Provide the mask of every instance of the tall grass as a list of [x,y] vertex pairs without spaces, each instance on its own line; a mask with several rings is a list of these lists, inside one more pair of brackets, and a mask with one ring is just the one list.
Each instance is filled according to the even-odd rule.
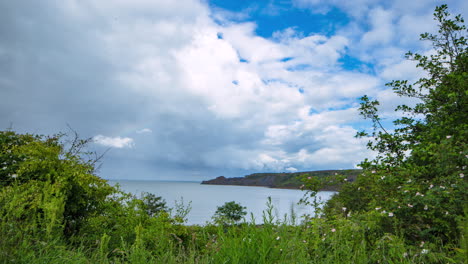
[[[2,221],[0,225],[0,263],[217,263],[289,263],[460,263],[464,260],[463,251],[449,250],[450,246],[421,243],[409,244],[400,236],[383,232],[376,223],[379,216],[370,214],[359,218],[344,218],[331,221],[318,218],[309,219],[298,225],[291,225],[287,218],[280,220],[273,215],[273,208],[270,202],[264,213],[263,224],[257,225],[252,219],[236,225],[208,224],[204,226],[186,226],[172,221],[166,216],[147,217],[137,214],[129,214],[118,219],[129,226],[123,229],[115,228],[104,228],[92,236],[85,232],[74,237],[72,242],[55,237],[45,236],[38,237],[29,232],[22,233],[20,228],[13,223]],[[91,242],[88,237],[99,238]]]

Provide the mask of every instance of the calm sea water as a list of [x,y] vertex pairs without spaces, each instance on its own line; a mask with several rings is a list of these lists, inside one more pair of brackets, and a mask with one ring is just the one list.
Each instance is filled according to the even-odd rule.
[[[288,213],[288,220],[292,209],[299,216],[306,214],[312,214],[312,207],[303,205],[296,205],[303,196],[305,192],[298,190],[276,189],[261,187],[233,186],[211,185],[202,185],[198,182],[164,181],[121,181],[109,181],[110,185],[118,183],[124,191],[140,196],[142,192],[150,192],[165,199],[169,207],[174,207],[176,199],[178,202],[183,198],[185,204],[191,201],[191,210],[188,216],[187,224],[192,225],[202,225],[211,220],[218,206],[222,205],[226,202],[235,201],[246,207],[248,212],[247,218],[250,219],[250,213],[253,213],[256,223],[262,223],[262,213],[266,208],[267,198],[271,197],[274,208],[274,215],[284,220],[284,215]],[[324,202],[332,196],[334,192],[320,192],[319,195]]]

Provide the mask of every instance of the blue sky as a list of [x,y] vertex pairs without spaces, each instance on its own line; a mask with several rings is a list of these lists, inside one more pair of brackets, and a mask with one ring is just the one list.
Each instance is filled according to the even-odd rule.
[[[404,59],[404,53],[411,50],[430,55],[432,46],[419,41],[419,34],[438,29],[431,16],[435,6],[443,2],[435,0],[404,1],[354,0],[215,1],[201,0],[131,0],[95,1],[91,0],[43,1],[0,1],[0,98],[5,98],[0,105],[0,126],[5,129],[11,126],[19,132],[47,134],[67,131],[67,123],[82,136],[95,138],[91,148],[101,152],[111,148],[105,157],[100,176],[109,179],[203,180],[219,176],[242,176],[250,172],[283,171],[296,171],[352,168],[372,153],[365,148],[366,141],[353,138],[357,131],[371,126],[358,115],[358,98],[366,94],[381,101],[381,111],[386,123],[397,117],[393,109],[398,104],[415,102],[395,95],[383,84],[394,79],[416,80],[424,74],[412,62]],[[466,0],[446,0],[450,11],[468,17]]]

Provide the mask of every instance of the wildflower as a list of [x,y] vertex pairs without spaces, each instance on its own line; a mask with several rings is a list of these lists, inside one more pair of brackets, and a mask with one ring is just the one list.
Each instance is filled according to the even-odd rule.
[[300,186],[300,189],[303,189],[305,187],[304,184]]
[[420,196],[421,195],[418,191],[415,195],[416,196]]
[[401,189],[402,187],[403,186],[398,186],[397,189]]
[[426,254],[430,251],[428,249],[422,249],[421,254]]
[[450,213],[447,211],[446,210],[445,215],[448,215]]
[[330,232],[336,232],[336,229],[334,228],[330,230],[332,231]]
[[395,215],[391,212],[389,212],[388,215],[389,217],[393,217]]
[[383,210],[382,213],[385,214],[386,214],[386,210]]
[[346,179],[345,177],[344,181],[348,181],[347,177]]
[[446,138],[449,139],[452,137],[449,135],[447,135]]
[[342,207],[342,210],[345,211],[348,209],[346,207]]
[[377,172],[374,170],[370,173],[374,173],[373,174]]
[[305,240],[303,240],[303,243],[307,243],[307,241]]
[[428,210],[428,206],[426,205],[425,204],[424,210]]
[[404,252],[403,256],[405,259],[408,255],[408,253],[406,252]]
[[423,247],[425,243],[425,241],[421,241],[420,246],[421,247]]
[[280,239],[279,235],[276,239],[276,240],[280,240]]
[[3,170],[6,170],[8,168],[5,166],[4,165]]
[[14,174],[10,176],[13,178],[17,178],[17,174]]
[[358,190],[361,190],[361,187],[358,187]]
[[375,210],[380,210],[382,208],[380,207],[376,207]]
[[410,191],[406,190],[403,192],[406,193]]
[[431,184],[428,189],[432,189],[434,186],[435,185]]
[[381,178],[380,176],[381,180],[385,179],[385,176],[381,176]]
[[308,177],[306,178],[310,180],[311,178],[312,177]]
[[408,207],[412,208],[414,206],[412,204],[408,204],[407,203]]
[[441,189],[445,189],[447,187],[443,186],[440,186]]
[[407,183],[411,183],[412,181],[410,178],[407,182]]
[[347,215],[347,217],[351,217],[351,211],[349,211]]
[[464,174],[462,173],[459,174],[460,178],[464,178]]

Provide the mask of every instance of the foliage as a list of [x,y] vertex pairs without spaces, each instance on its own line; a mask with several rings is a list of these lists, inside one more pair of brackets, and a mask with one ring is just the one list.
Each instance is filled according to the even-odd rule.
[[437,35],[426,33],[421,35],[421,40],[431,42],[435,52],[429,56],[410,52],[406,54],[407,58],[417,62],[417,67],[422,68],[428,75],[411,84],[407,81],[393,81],[388,84],[399,96],[412,98],[419,101],[415,106],[402,105],[397,107],[396,111],[400,112],[402,117],[394,121],[395,128],[391,130],[384,127],[382,120],[378,113],[379,102],[364,96],[360,107],[361,115],[372,121],[374,129],[370,132],[360,132],[357,136],[371,138],[367,146],[378,154],[374,160],[365,160],[361,165],[365,170],[354,183],[344,185],[341,191],[329,203],[324,212],[331,218],[342,214],[341,209],[346,208],[347,212],[367,214],[373,211],[392,220],[395,225],[381,226],[388,232],[402,232],[406,238],[415,243],[422,241],[443,241],[447,243],[461,240],[463,235],[463,224],[466,218],[467,181],[463,178],[467,172],[468,158],[467,140],[468,136],[468,48],[466,37],[467,31],[463,20],[459,15],[452,19],[445,4],[436,8],[434,16],[439,25],[439,31]]
[[224,223],[222,222],[232,223],[240,221],[247,213],[246,211],[246,207],[244,207],[234,201],[230,201],[232,202],[227,202],[222,206],[217,207],[217,209],[213,218],[215,222],[219,222]]
[[149,216],[154,216],[162,212],[167,212],[168,210],[166,202],[163,198],[152,193],[144,193],[141,199],[143,202],[145,211],[147,212]]

